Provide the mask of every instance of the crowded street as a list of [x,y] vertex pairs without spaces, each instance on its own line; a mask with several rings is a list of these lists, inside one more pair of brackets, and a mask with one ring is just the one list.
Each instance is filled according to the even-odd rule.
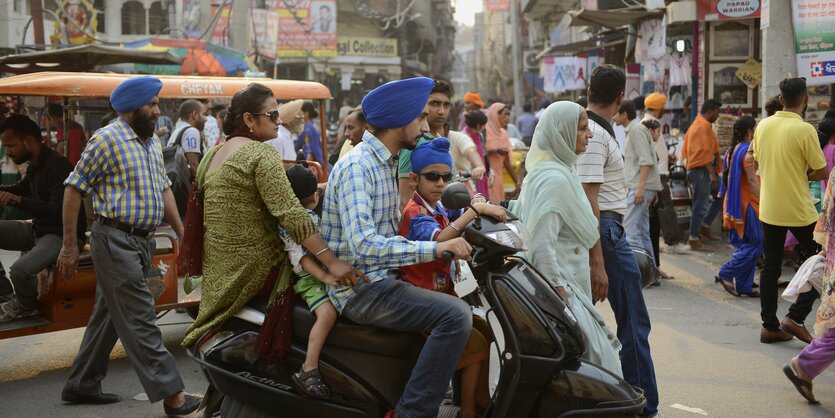
[[[782,374],[781,366],[805,344],[796,340],[784,345],[764,345],[759,342],[759,303],[757,299],[732,297],[713,282],[714,272],[731,251],[717,244],[715,253],[664,256],[665,271],[676,278],[644,291],[653,324],[651,340],[665,416],[674,418],[717,417],[831,417],[835,412],[835,399],[822,396],[821,405],[806,405]],[[82,336],[82,329],[0,341],[0,351],[7,354],[0,367],[0,390],[6,405],[0,416],[60,416],[69,418],[104,417],[164,417],[147,401],[131,399],[144,393],[119,345],[112,355],[113,360],[105,383],[113,391],[121,394],[127,399],[118,405],[65,407],[56,397],[44,397],[43,393],[56,393],[60,391]],[[191,320],[187,315],[171,312],[160,321],[166,345],[173,352],[188,387],[200,388],[205,386],[206,380],[196,365],[178,345]],[[815,388],[820,394],[835,393],[835,376],[825,374],[815,381]],[[600,307],[608,321],[612,320],[610,307],[605,303]],[[9,252],[2,252],[0,259],[9,260]],[[498,364],[494,348],[491,362]],[[784,271],[784,278],[792,272],[788,266]],[[781,302],[781,309],[785,309],[789,303]]]

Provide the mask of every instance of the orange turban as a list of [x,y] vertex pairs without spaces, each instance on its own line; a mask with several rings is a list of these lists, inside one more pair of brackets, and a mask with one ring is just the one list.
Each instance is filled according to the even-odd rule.
[[466,102],[471,102],[479,106],[479,108],[483,108],[484,104],[478,92],[467,92],[464,96],[463,100]]
[[645,98],[644,103],[646,110],[663,110],[665,106],[666,102],[666,98],[663,94],[659,93],[653,93]]

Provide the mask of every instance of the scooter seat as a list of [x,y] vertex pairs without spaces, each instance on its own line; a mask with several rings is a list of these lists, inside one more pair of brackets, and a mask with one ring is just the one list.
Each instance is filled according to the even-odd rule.
[[[325,346],[325,352],[330,347],[345,349],[386,356],[400,358],[412,357],[423,345],[424,339],[420,334],[394,331],[377,327],[360,325],[340,316],[328,335]],[[302,301],[297,301],[294,307],[293,316],[293,340],[306,346],[309,334],[316,320],[315,316]]]

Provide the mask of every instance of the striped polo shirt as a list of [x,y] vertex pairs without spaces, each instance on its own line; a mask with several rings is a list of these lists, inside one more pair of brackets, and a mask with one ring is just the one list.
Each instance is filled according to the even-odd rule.
[[586,152],[580,155],[577,162],[577,171],[582,183],[601,184],[598,199],[599,211],[611,211],[624,215],[627,208],[627,190],[624,169],[624,160],[621,154],[610,123],[606,121],[591,111],[587,111],[589,118],[589,127],[592,132],[592,136],[589,140]]

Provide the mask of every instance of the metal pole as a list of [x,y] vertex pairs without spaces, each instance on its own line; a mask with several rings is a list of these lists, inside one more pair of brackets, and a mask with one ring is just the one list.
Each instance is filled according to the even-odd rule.
[[515,117],[520,115],[524,100],[522,94],[520,74],[521,70],[520,65],[520,43],[519,34],[520,30],[518,0],[510,0],[511,25],[512,57],[513,84],[514,102],[512,109],[512,113]]

